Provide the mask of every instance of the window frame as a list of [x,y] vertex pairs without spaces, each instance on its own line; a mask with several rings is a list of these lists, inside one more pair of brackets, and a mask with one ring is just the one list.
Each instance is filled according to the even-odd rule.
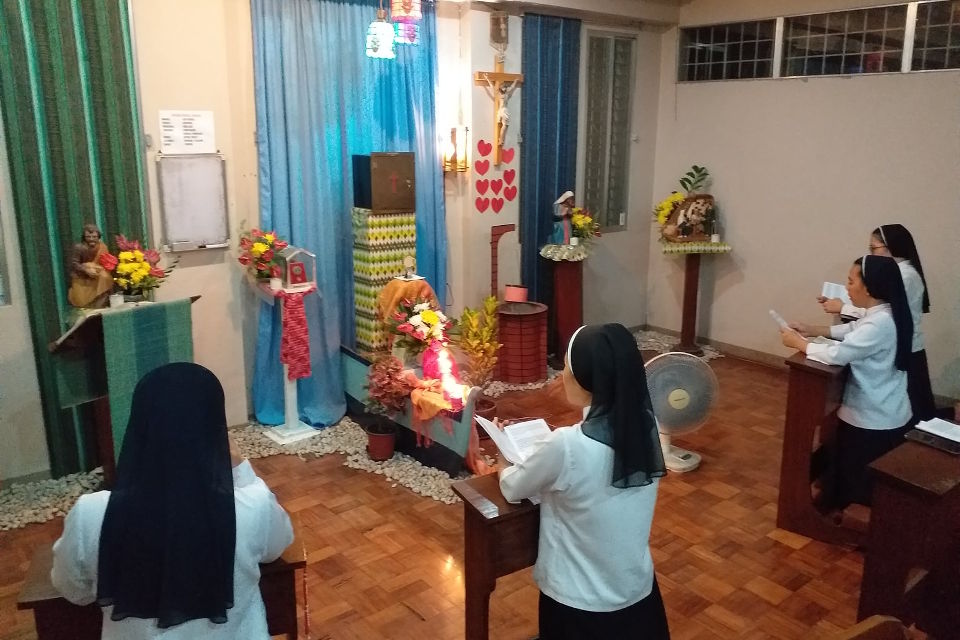
[[[625,29],[585,24],[581,30],[581,51],[579,75],[579,88],[577,158],[575,187],[578,200],[585,192],[587,112],[587,101],[589,78],[589,43],[591,37],[622,38],[631,40],[631,58],[629,76],[630,108],[628,118],[628,141],[627,166],[628,183],[623,211],[621,215],[622,224],[612,225],[604,225],[605,220],[599,220],[601,233],[612,233],[627,230],[628,226],[631,199],[629,185],[630,163],[633,150],[635,115],[637,104],[637,77],[640,31],[635,29]],[[607,134],[609,137],[612,110],[607,115]],[[610,161],[610,149],[608,144],[605,155],[608,168]],[[605,177],[605,185],[609,183],[609,172]],[[595,216],[599,216],[600,212],[592,212]]]

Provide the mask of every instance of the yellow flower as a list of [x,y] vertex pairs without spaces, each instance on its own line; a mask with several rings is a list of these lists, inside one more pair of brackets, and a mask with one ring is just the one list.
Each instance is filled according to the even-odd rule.
[[142,251],[138,250],[134,250],[133,253],[134,259],[135,257],[136,262],[143,262],[144,258],[144,255]]
[[271,244],[275,241],[275,235],[270,233],[269,233],[263,236],[266,241]]
[[126,288],[129,284],[129,280],[126,278],[116,278],[115,280],[118,285],[122,288]]
[[268,245],[264,243],[260,242],[255,242],[250,249],[251,253],[255,258],[259,258],[262,254],[268,250]]
[[142,272],[136,271],[131,274],[130,279],[132,283],[137,284],[142,281],[144,276]]
[[433,325],[437,323],[439,319],[437,315],[433,310],[428,309],[420,313],[423,321],[429,325]]
[[122,262],[129,262],[133,260],[134,256],[133,252],[129,251],[123,251],[118,254],[118,259]]

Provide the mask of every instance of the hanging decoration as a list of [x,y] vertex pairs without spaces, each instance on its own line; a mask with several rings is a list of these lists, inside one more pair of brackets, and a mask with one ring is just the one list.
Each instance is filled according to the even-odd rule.
[[391,0],[391,20],[395,23],[413,23],[422,19],[421,0]]
[[419,45],[419,25],[411,23],[399,22],[394,22],[395,43],[399,45]]
[[394,43],[395,35],[393,27],[386,20],[386,13],[382,6],[377,12],[377,17],[368,27],[366,38],[366,55],[371,58],[388,59],[395,59]]

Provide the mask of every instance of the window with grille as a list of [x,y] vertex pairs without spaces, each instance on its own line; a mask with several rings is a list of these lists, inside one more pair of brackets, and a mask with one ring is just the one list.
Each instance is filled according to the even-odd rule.
[[596,33],[589,33],[587,37],[585,63],[585,100],[581,103],[585,109],[582,165],[583,195],[579,200],[594,214],[596,220],[605,231],[625,228],[629,187],[628,183],[632,109],[635,41],[633,37]]
[[802,76],[891,72],[900,72],[904,51],[904,42],[907,8],[905,4],[867,9],[788,17],[784,20],[783,76]]
[[914,47],[912,61],[912,70],[917,71],[940,69],[953,69],[960,68],[960,0],[926,2],[918,4],[914,41]]
[[686,81],[722,80],[750,78],[767,78],[772,76],[775,32],[775,20],[758,21],[726,24],[682,29],[680,41],[680,59],[679,80]]

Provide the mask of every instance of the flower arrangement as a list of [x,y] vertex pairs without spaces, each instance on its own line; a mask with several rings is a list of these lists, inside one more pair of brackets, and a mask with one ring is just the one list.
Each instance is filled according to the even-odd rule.
[[484,300],[483,308],[477,310],[465,308],[462,313],[459,324],[459,337],[456,343],[467,357],[469,364],[469,373],[463,377],[465,382],[472,386],[484,387],[490,380],[497,362],[499,349],[502,345],[498,341],[498,333],[497,297],[491,296]]
[[654,207],[653,216],[661,228],[661,240],[669,242],[680,242],[705,239],[716,230],[716,216],[715,203],[712,196],[699,193],[707,184],[710,178],[709,171],[704,167],[693,165],[690,170],[678,180],[683,192],[674,191]]
[[601,235],[600,230],[600,225],[595,220],[589,210],[581,207],[574,207],[572,210],[571,224],[573,236],[584,240],[588,240]]
[[282,270],[278,252],[288,246],[287,242],[279,239],[274,231],[265,231],[254,228],[241,234],[239,247],[241,252],[238,261],[244,266],[252,276],[258,279],[281,278]]
[[131,241],[121,234],[115,237],[117,248],[117,256],[107,253],[102,254],[99,259],[100,265],[106,270],[111,273],[115,284],[125,295],[141,295],[145,292],[159,287],[175,265],[166,270],[159,267],[160,255],[155,249],[144,249],[137,240]]
[[436,340],[445,345],[448,341],[447,331],[452,326],[452,322],[440,311],[432,308],[432,304],[428,301],[420,298],[413,300],[405,299],[400,303],[391,317],[386,320],[391,332],[395,334],[394,346],[405,349],[411,355],[418,354],[425,350],[432,341]]
[[403,374],[403,365],[396,357],[389,355],[376,360],[369,369],[367,386],[368,398],[366,409],[369,413],[381,415],[389,417],[404,413],[406,408],[406,400],[414,389]]
[[684,200],[686,196],[676,191],[674,191],[666,198],[656,205],[654,209],[654,217],[660,226],[665,225],[670,215],[677,206]]

